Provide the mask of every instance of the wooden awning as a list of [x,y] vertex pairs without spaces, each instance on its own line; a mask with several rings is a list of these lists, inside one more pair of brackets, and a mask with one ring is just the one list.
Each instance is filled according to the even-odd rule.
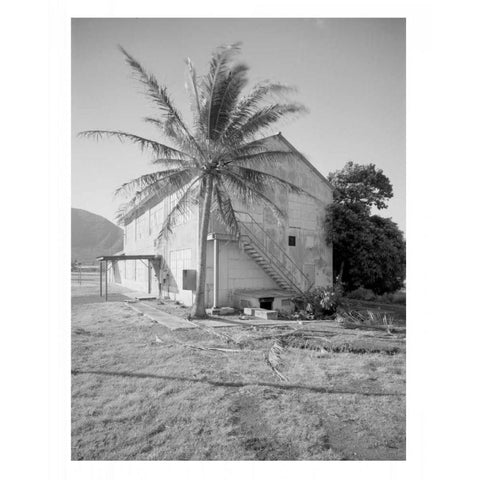
[[101,256],[96,258],[97,261],[105,261],[126,260],[151,260],[160,259],[161,257],[157,255],[144,255],[146,254],[130,255],[121,254],[117,255],[107,255]]
[[[119,254],[117,255],[106,255],[97,257],[96,260],[100,262],[100,283],[99,287],[100,292],[100,296],[103,296],[103,274],[105,274],[105,300],[108,301],[108,267],[110,261],[111,269],[116,261],[139,260],[145,264],[148,269],[148,293],[151,294],[151,265],[161,261],[161,255],[143,254],[128,255],[124,254]],[[103,272],[103,261],[105,264],[105,271]]]

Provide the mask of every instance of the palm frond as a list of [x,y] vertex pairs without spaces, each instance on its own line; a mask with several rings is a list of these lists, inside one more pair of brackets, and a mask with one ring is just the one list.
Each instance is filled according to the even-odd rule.
[[89,130],[80,132],[77,136],[88,138],[92,138],[96,140],[102,139],[105,137],[113,137],[117,139],[121,142],[128,141],[140,147],[141,151],[150,151],[155,156],[160,156],[168,159],[172,158],[187,160],[196,160],[192,156],[184,152],[174,148],[140,136],[117,130],[112,131],[108,130]]
[[295,92],[296,88],[277,82],[261,82],[254,87],[250,94],[240,100],[231,114],[228,126],[225,130],[223,137],[224,140],[228,140],[231,134],[235,131],[249,119],[269,97],[276,98],[274,97],[280,98],[285,94]]
[[240,51],[240,43],[236,43],[231,45],[226,45],[219,48],[214,53],[211,58],[209,71],[202,82],[201,89],[201,93],[205,103],[201,113],[201,121],[206,127],[205,131],[207,138],[212,139],[214,132],[215,106],[218,101],[218,86],[223,84],[229,73],[229,69],[232,59]]
[[220,169],[226,187],[228,191],[232,191],[233,195],[241,201],[245,206],[250,206],[256,203],[261,203],[267,206],[277,218],[284,218],[285,214],[266,194],[266,189],[265,185],[253,185],[242,177],[242,176],[229,169]]
[[186,59],[187,69],[187,77],[186,88],[189,94],[190,98],[190,107],[192,112],[194,124],[197,130],[202,131],[202,126],[200,120],[201,113],[201,109],[200,96],[198,88],[198,79],[196,71],[192,61],[188,58]]
[[150,117],[144,117],[143,120],[147,123],[152,124],[159,129],[161,133],[172,140],[175,145],[183,151],[188,153],[193,160],[198,165],[200,162],[195,159],[203,155],[203,154],[196,140],[189,134],[184,134],[184,132],[178,129],[174,122],[168,120]]
[[219,138],[227,126],[241,92],[248,82],[247,73],[249,69],[246,64],[241,63],[232,67],[226,77],[216,83],[213,93],[213,99],[211,113],[211,120],[212,138],[215,139]]
[[288,382],[288,378],[279,370],[285,366],[284,358],[283,360],[282,356],[285,352],[285,348],[281,340],[276,339],[270,349],[269,348],[268,354],[264,355],[265,360],[267,364],[278,377],[284,382]]
[[126,215],[129,208],[126,203],[122,203],[124,204],[120,204],[115,214],[115,220],[118,225],[122,224],[123,221],[125,216]]
[[242,155],[235,156],[230,160],[226,161],[225,165],[231,164],[238,165],[249,165],[253,166],[258,165],[262,165],[274,167],[278,167],[279,163],[296,161],[298,159],[294,152],[282,150],[268,150],[264,147],[263,151],[256,151],[256,153],[249,153]]
[[264,172],[258,170],[240,166],[235,166],[235,168],[240,175],[247,181],[255,185],[271,185],[271,189],[275,186],[279,186],[285,189],[289,193],[306,196],[315,200],[319,199],[300,187],[273,174]]
[[138,61],[129,54],[123,47],[119,46],[120,50],[126,58],[127,64],[132,68],[138,79],[146,88],[146,95],[159,107],[161,111],[170,116],[175,117],[177,112],[175,110],[167,93],[166,87],[160,87],[155,77],[147,72]]
[[[192,176],[184,176],[182,182],[178,178],[171,183],[176,186],[163,185],[163,190],[160,184],[162,180],[172,180],[173,174],[157,181],[153,179],[150,181],[153,183],[149,183],[148,177],[152,174],[147,174],[132,181],[131,183],[138,181],[140,182],[142,177],[145,177],[146,185],[141,191],[136,192],[134,196],[127,202],[120,204],[115,215],[115,219],[118,224],[120,224],[127,214],[140,204],[144,199],[156,197],[157,201],[160,202],[173,192],[177,192],[181,190],[192,181]],[[119,194],[118,192],[128,184],[125,184],[118,188],[115,194]]]
[[114,191],[115,196],[122,195],[131,195],[135,192],[141,193],[146,187],[154,186],[158,189],[166,185],[176,188],[183,184],[186,178],[191,178],[192,172],[186,169],[180,169],[179,168],[149,173],[141,176],[123,184]]
[[221,178],[217,176],[214,188],[214,197],[213,210],[219,219],[224,225],[229,233],[237,237],[240,231],[235,212],[230,198],[225,188]]
[[146,87],[146,95],[157,105],[164,116],[163,121],[159,121],[157,125],[162,127],[163,132],[183,149],[191,149],[201,154],[193,136],[187,127],[178,111],[174,106],[172,101],[165,86],[160,86],[156,78],[145,70],[140,63],[129,54],[121,45],[119,48],[126,58],[127,62],[136,74],[138,79]]
[[243,123],[238,125],[232,129],[229,135],[236,142],[251,138],[257,134],[272,126],[280,120],[290,115],[305,113],[307,110],[303,105],[295,103],[289,104],[275,104],[264,107],[261,108],[254,113]]
[[142,190],[136,192],[130,200],[121,206],[120,210],[124,215],[127,214],[144,201],[148,199],[154,199],[158,202],[162,201],[165,197],[173,192],[180,190],[190,183],[194,175],[192,172],[181,171],[181,172],[174,173],[164,178],[145,186]]
[[267,152],[269,149],[264,137],[256,140],[251,140],[246,143],[242,142],[238,142],[233,145],[226,144],[231,157],[244,155],[248,155],[258,153]]
[[191,161],[180,159],[171,158],[173,159],[161,158],[152,158],[151,163],[161,168],[169,169],[172,168],[197,168],[193,166]]
[[179,216],[191,212],[194,207],[198,205],[198,191],[199,189],[197,183],[203,178],[203,174],[197,177],[188,185],[183,189],[179,191],[180,197],[175,205],[167,216],[157,237],[157,241],[159,241],[163,238],[167,238],[168,236],[173,230],[178,221]]

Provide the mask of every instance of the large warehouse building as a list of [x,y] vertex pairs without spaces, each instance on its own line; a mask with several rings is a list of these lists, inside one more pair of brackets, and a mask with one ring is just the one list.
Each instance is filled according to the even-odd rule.
[[[268,208],[260,205],[246,211],[245,207],[233,201],[241,229],[240,238],[232,238],[218,221],[212,218],[208,240],[206,292],[208,306],[258,306],[283,310],[290,308],[289,296],[313,287],[332,285],[332,249],[326,242],[324,221],[327,205],[332,201],[333,188],[323,175],[279,133],[264,140],[269,148],[291,151],[299,161],[282,163],[272,173],[304,189],[318,199],[291,194],[280,188],[274,194],[273,202],[287,214],[284,220],[276,218]],[[111,266],[109,280],[133,289],[177,300],[189,306],[193,303],[196,277],[199,225],[198,211],[181,216],[171,235],[159,242],[155,241],[166,216],[174,204],[176,196],[167,193],[163,199],[154,198],[145,200],[124,216],[124,252],[108,258]],[[269,172],[270,168],[264,167],[262,171]]]

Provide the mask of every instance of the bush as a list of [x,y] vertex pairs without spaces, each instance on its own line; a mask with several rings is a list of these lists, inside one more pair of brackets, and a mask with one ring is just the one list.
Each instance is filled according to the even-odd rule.
[[401,304],[405,305],[406,303],[406,292],[403,290],[401,290],[390,294],[390,299],[391,303],[397,304]]
[[374,301],[379,303],[396,304],[406,304],[406,293],[403,289],[392,293],[385,293],[382,295],[376,295],[372,290],[360,287],[346,294],[347,298],[355,300]]
[[343,294],[343,287],[340,282],[336,282],[334,286],[322,287],[316,287],[305,293],[300,297],[295,298],[294,302],[298,310],[303,310],[312,315],[316,318],[331,315],[336,312],[340,299]]
[[376,300],[377,297],[373,291],[369,289],[367,289],[363,287],[360,287],[348,293],[346,297],[357,300],[371,301]]

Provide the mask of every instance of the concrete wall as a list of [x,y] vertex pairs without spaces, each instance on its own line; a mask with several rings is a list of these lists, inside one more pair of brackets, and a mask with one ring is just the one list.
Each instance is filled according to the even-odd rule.
[[[147,209],[140,215],[126,223],[124,228],[125,234],[124,251],[125,255],[142,254],[154,254],[162,256],[161,268],[156,271],[152,270],[151,283],[152,294],[168,297],[188,305],[192,304],[193,295],[191,291],[182,289],[182,269],[196,269],[197,262],[198,236],[198,211],[193,211],[188,215],[180,217],[172,233],[166,239],[156,242],[160,230],[167,215],[174,204],[174,199],[169,196],[157,204]],[[139,260],[118,261],[115,270],[115,281],[135,290],[146,292],[148,288],[148,268]]]
[[161,276],[161,285],[162,295],[171,299],[182,302],[186,305],[192,305],[194,297],[194,292],[187,290],[183,290],[183,281],[182,274],[184,269],[197,269],[198,241],[198,212],[195,212],[187,222],[176,226],[173,232],[166,240],[162,240],[156,249],[156,253],[162,256],[164,260]]
[[[332,266],[333,260],[331,247],[326,244],[325,220],[326,206],[333,201],[333,193],[327,182],[321,178],[305,163],[300,159],[294,162],[282,162],[274,167],[261,168],[261,170],[279,177],[302,188],[318,199],[286,193],[284,189],[279,189],[274,192],[272,199],[277,206],[287,214],[285,221],[278,221],[269,209],[263,208],[263,224],[265,229],[288,254],[292,259],[314,283],[315,286],[323,286],[330,285],[333,280],[333,271]],[[281,150],[286,150],[290,148],[277,136],[269,138],[270,149]],[[288,246],[288,236],[295,236],[296,246]]]
[[[219,241],[219,302],[220,306],[233,306],[234,300],[234,291],[238,289],[249,289],[278,288],[278,286],[247,254],[243,253],[236,242]],[[209,241],[207,251],[207,278],[206,282],[207,300],[208,307],[213,305],[213,241]]]
[[[333,193],[327,181],[323,179],[307,164],[299,158],[292,162],[281,162],[274,167],[254,168],[274,175],[302,188],[316,198],[288,193],[285,189],[281,188],[275,190],[270,197],[277,207],[285,213],[285,219],[276,218],[271,209],[262,205],[243,205],[234,199],[234,208],[238,211],[244,211],[246,214],[239,214],[239,218],[264,247],[265,251],[285,265],[289,270],[292,261],[315,286],[327,286],[333,283],[332,248],[326,244],[325,222],[326,206],[333,201]],[[233,270],[237,276],[233,282],[237,288],[270,288],[273,281],[266,274],[261,285],[257,282],[250,287],[249,274],[259,268],[251,258],[243,254],[244,262],[241,270]],[[291,147],[278,137],[274,136],[268,139],[269,149],[289,151]],[[225,232],[224,228],[218,221],[214,220],[211,227],[212,231]],[[230,256],[221,263],[221,268],[230,271]],[[299,283],[305,280],[295,267],[291,269]],[[231,298],[231,287],[227,287],[230,291],[221,295],[221,298]],[[289,246],[288,237],[295,237],[295,246]],[[281,251],[286,252],[289,258],[285,258]],[[238,247],[230,247],[239,251]],[[254,223],[261,224],[261,228]]]

